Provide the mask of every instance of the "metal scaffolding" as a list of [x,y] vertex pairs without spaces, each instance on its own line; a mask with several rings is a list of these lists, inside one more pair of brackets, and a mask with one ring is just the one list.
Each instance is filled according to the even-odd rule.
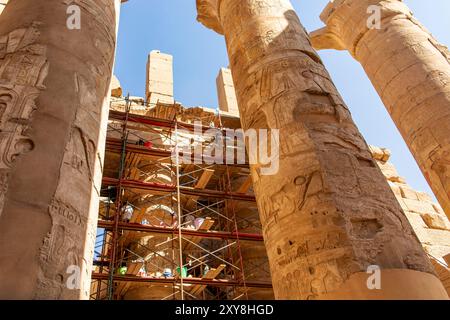
[[[143,298],[195,300],[210,299],[248,299],[248,290],[271,290],[270,274],[266,269],[267,278],[254,280],[251,275],[261,274],[261,264],[247,261],[241,250],[242,246],[263,245],[258,217],[242,217],[236,214],[236,207],[256,207],[247,164],[217,164],[192,158],[192,163],[182,163],[180,145],[204,148],[213,143],[214,139],[197,139],[193,134],[194,124],[182,121],[177,106],[159,104],[155,107],[165,111],[162,117],[136,114],[132,112],[130,98],[126,97],[123,111],[111,110],[107,138],[104,174],[102,186],[97,238],[91,288],[91,299],[110,300],[127,298],[130,292],[140,292]],[[222,119],[219,112],[214,129],[223,133]],[[201,131],[210,130],[213,126],[202,124]],[[192,132],[191,136],[182,135],[179,130]]]

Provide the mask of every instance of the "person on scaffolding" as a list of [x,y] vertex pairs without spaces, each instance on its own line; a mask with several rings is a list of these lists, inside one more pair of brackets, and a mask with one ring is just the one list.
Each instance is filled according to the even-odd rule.
[[134,211],[134,210],[133,206],[129,203],[127,201],[127,203],[122,209],[122,221],[128,223],[129,223],[133,215]]

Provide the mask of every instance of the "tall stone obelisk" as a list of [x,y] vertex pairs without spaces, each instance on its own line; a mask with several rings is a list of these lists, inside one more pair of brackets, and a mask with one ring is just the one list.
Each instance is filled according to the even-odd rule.
[[[275,296],[279,299],[307,299],[448,298],[444,288],[433,272],[430,264],[409,224],[384,178],[371,156],[367,145],[355,125],[348,110],[318,56],[311,46],[307,34],[288,0],[197,0],[198,18],[203,24],[225,36],[243,127],[276,129],[280,129],[279,158],[279,171],[274,175],[262,175],[262,165],[253,165],[251,169],[270,265]],[[381,267],[381,289],[372,290],[367,270],[372,264]]]
[[318,49],[331,48],[349,51],[355,59],[361,63],[410,149],[429,184],[447,215],[450,217],[450,53],[447,48],[437,42],[435,38],[418,22],[405,4],[398,0],[347,0],[330,2],[320,17],[328,25],[322,29],[312,33],[312,43]]
[[0,19],[0,185],[0,299],[85,299],[89,297],[91,269],[96,231],[99,192],[109,106],[109,90],[114,60],[119,14],[120,0],[95,0],[73,1],[49,0],[10,0]]

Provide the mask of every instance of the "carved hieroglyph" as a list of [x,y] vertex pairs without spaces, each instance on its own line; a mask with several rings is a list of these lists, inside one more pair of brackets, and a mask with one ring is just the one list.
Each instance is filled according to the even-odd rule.
[[[278,299],[351,298],[424,298],[447,297],[442,285],[433,273],[432,268],[408,222],[381,172],[373,160],[367,145],[356,127],[346,106],[336,89],[316,52],[312,48],[307,34],[288,0],[197,0],[198,19],[207,26],[225,35],[240,111],[243,128],[267,128],[280,130],[280,144],[279,148],[280,168],[277,174],[270,176],[261,175],[260,165],[252,165],[252,174],[270,265],[275,295]],[[379,265],[386,282],[382,290],[368,290],[366,269],[370,265]],[[403,290],[397,291],[387,283]]]
[[[409,147],[445,212],[450,218],[450,53],[447,48],[437,42],[435,38],[415,19],[406,5],[398,0],[380,0],[376,1],[362,0],[331,1],[320,17],[328,26],[311,34],[314,45],[317,49],[332,48],[341,50],[346,49],[361,63]],[[381,13],[380,28],[369,28],[375,8],[368,5],[377,5]]]
[[[102,172],[102,162],[108,114],[109,84],[112,76],[120,0],[23,0],[10,1],[0,20],[0,166],[1,182],[0,207],[0,298],[71,299],[88,298],[98,210],[98,198]],[[81,9],[81,30],[69,30],[66,25],[67,17],[67,6],[76,3]]]
[[44,81],[48,73],[49,64],[46,57],[46,46],[37,43],[39,36],[39,23],[35,22],[27,28],[20,28],[0,37],[0,148],[1,152],[0,167],[0,216],[3,209],[4,199],[8,189],[8,183],[10,170],[16,158],[34,148],[34,142],[30,139],[28,131],[32,115],[36,108],[35,101],[41,91],[45,89]]

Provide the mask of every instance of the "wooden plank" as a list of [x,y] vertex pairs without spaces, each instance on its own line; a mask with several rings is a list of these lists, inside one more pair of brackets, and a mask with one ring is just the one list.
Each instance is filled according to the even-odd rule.
[[[188,250],[193,248],[194,247],[193,243],[198,244],[203,238],[199,236],[189,237],[184,236],[184,238],[188,239],[192,242],[187,242],[184,247],[183,250]],[[209,217],[206,217],[202,224],[202,225],[199,226],[198,230],[201,231],[206,231],[210,230],[213,225],[214,225],[215,221]]]
[[139,171],[136,167],[132,167],[130,170],[129,175],[129,179],[134,180],[138,180],[139,176]]
[[253,183],[251,176],[252,175],[248,175],[247,179],[243,182],[243,184],[238,188],[239,189],[235,192],[242,193],[246,194],[251,187],[252,187]]
[[207,185],[213,175],[215,170],[208,169],[204,169],[200,177],[195,186],[196,189],[204,189]]
[[213,225],[214,225],[215,221],[216,220],[211,219],[210,217],[206,217],[202,224],[199,226],[198,230],[201,231],[206,231],[210,230]]
[[[194,187],[194,189],[205,189],[205,188],[213,176],[215,171],[210,169],[204,169],[200,177]],[[199,198],[199,196],[192,196],[187,198],[186,202],[184,205],[185,208],[190,211],[194,210],[196,207],[196,202]]]
[[195,169],[195,165],[193,164],[187,164],[184,168],[182,172],[183,176],[181,177],[180,178],[180,183],[185,183],[190,180],[193,179],[188,175]]
[[129,275],[137,275],[142,267],[143,266],[143,262],[133,262],[129,264],[128,263],[127,270],[126,274]]
[[148,207],[144,207],[139,210],[135,210],[131,219],[130,218],[130,223],[141,223],[142,219],[145,214]]
[[[218,266],[220,267],[210,269],[202,278],[203,279],[214,279],[224,270],[226,266],[225,264],[222,264]],[[194,295],[198,295],[202,293],[205,289],[208,286],[204,285],[195,285],[190,291],[190,293]]]

